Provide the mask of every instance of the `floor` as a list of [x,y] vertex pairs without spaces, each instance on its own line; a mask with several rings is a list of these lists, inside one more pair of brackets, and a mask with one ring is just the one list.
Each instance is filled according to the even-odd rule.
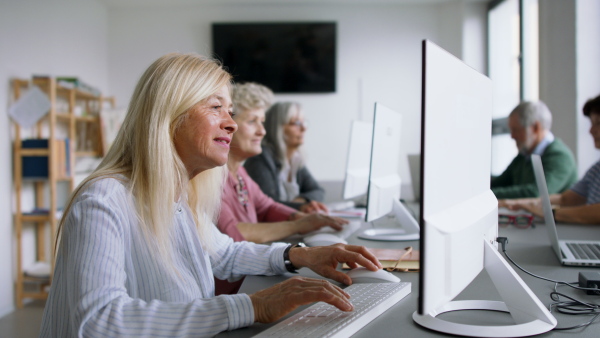
[[38,337],[45,303],[45,301],[36,301],[38,300],[27,303],[22,309],[18,309],[11,313],[1,318],[0,319],[0,337],[21,338],[29,338]]

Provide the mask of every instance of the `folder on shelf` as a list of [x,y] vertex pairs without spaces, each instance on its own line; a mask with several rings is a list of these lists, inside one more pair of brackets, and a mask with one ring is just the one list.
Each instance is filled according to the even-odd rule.
[[[22,156],[22,174],[23,178],[48,178],[49,174],[48,165],[48,156]],[[48,139],[27,139],[22,141],[21,147],[24,149],[32,149],[36,148],[43,149],[48,149]]]

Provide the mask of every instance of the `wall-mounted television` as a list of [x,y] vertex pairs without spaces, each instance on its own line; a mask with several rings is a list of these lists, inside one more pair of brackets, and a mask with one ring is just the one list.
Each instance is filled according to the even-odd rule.
[[276,93],[321,93],[336,92],[336,22],[289,22],[287,23],[213,23],[212,30],[213,56],[222,61],[224,66],[232,73],[235,82],[256,82],[267,86]]

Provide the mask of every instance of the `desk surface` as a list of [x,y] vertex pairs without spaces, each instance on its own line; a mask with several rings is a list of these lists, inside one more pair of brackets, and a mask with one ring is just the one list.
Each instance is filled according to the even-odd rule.
[[[509,238],[507,252],[512,259],[530,272],[549,278],[569,282],[577,282],[579,271],[600,271],[600,268],[566,267],[561,265],[552,250],[544,224],[537,222],[534,228],[520,229],[514,227],[500,228],[499,234]],[[428,337],[451,336],[424,329],[412,321],[412,314],[417,309],[419,273],[394,273],[404,281],[412,283],[412,292],[407,297],[359,331],[353,337],[363,338],[382,337]],[[509,325],[512,321],[509,314],[487,311],[462,311],[443,314],[444,318],[457,322],[484,325]],[[456,299],[478,299],[501,300],[499,296],[485,270]],[[600,240],[600,228],[593,226],[558,224],[559,238],[564,239]],[[551,303],[550,294],[554,287],[554,283],[547,282],[527,275],[513,266],[516,271],[546,307]],[[293,276],[293,273],[280,276],[269,277],[259,276],[248,276],[242,286],[240,292],[250,294]],[[540,337],[551,337],[572,336],[593,338],[600,336],[600,322],[586,328],[564,331],[553,331],[538,336]],[[403,248],[410,245],[418,249],[419,241],[407,242],[381,242],[362,240],[353,235],[348,239],[349,243],[375,248]],[[264,324],[256,323],[249,327],[219,334],[218,337],[248,337],[256,334],[275,324]],[[589,320],[590,316],[571,316],[555,313],[559,327],[573,326]],[[587,295],[582,291],[562,286],[558,291],[581,300],[596,303],[600,302],[600,297]],[[303,276],[319,277],[308,269],[303,269],[299,271]],[[292,314],[305,308],[301,307]]]

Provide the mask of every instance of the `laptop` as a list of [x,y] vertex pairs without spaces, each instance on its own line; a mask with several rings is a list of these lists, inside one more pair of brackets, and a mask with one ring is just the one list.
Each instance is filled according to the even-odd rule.
[[540,155],[532,155],[531,157],[537,186],[541,199],[545,222],[552,247],[558,258],[563,265],[576,266],[600,266],[600,241],[570,240],[559,240],[558,234],[554,218],[552,212],[552,208],[546,182]]

